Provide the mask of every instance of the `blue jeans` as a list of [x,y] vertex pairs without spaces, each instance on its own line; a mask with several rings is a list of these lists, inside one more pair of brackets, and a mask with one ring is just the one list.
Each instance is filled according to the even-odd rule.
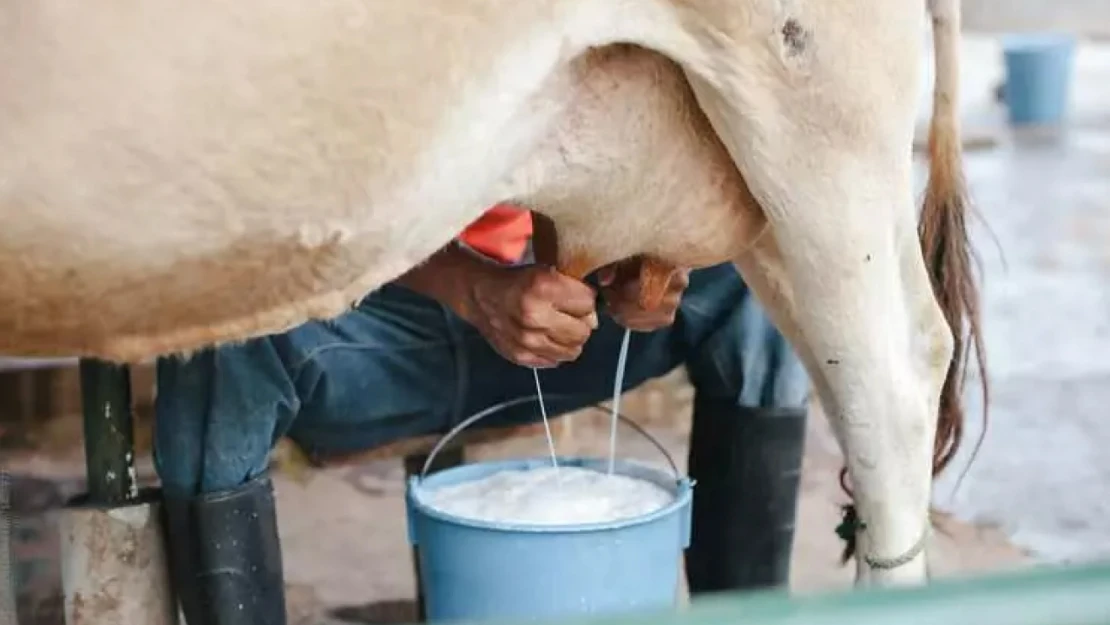
[[[367,296],[355,309],[334,320],[309,322],[290,331],[200,352],[188,359],[165,358],[158,361],[155,442],[156,467],[166,492],[181,496],[233,488],[265,471],[272,446],[286,434],[310,454],[346,453],[363,450],[413,436],[441,433],[466,417],[496,403],[534,393],[532,370],[509,362],[496,353],[476,330],[437,302],[396,285],[388,285]],[[697,392],[749,407],[802,407],[808,396],[808,377],[790,347],[771,324],[730,263],[693,272],[674,325],[651,333],[634,333],[630,342],[625,388],[629,389],[685,363]],[[610,397],[617,357],[624,329],[602,314],[600,324],[586,344],[579,360],[540,372],[544,392],[575,398],[547,402],[550,415],[565,413]],[[529,402],[504,411],[486,425],[529,422],[539,419],[535,404]]]

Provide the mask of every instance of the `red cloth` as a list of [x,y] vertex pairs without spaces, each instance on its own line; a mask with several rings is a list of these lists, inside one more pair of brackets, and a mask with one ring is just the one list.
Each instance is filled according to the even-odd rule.
[[533,230],[533,225],[530,211],[507,204],[500,204],[491,208],[466,228],[458,237],[462,242],[479,252],[498,261],[506,263],[516,262],[522,257]]

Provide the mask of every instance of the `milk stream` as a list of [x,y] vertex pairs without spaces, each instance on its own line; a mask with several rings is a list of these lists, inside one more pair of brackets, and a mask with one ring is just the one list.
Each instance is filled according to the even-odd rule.
[[479,479],[436,489],[428,494],[430,504],[438,509],[461,517],[492,522],[506,522],[539,525],[557,525],[608,522],[645,515],[664,507],[675,498],[670,491],[650,481],[615,473],[616,432],[631,332],[626,329],[621,344],[615,374],[611,415],[608,468],[606,472],[581,467],[559,466],[537,367],[532,370],[552,466],[525,470],[506,470]]
[[540,408],[547,442],[554,470],[557,478],[559,475],[559,468],[552,434],[540,383],[538,369],[533,367],[533,373],[538,401]]
[[614,471],[616,449],[616,432],[626,364],[631,331],[626,328],[622,339],[615,376],[612,405],[610,429],[608,474],[612,475]]
[[[610,422],[608,474],[612,475],[615,469],[616,443],[616,435],[620,405],[624,381],[631,330],[626,328],[622,338],[615,374]],[[556,451],[540,383],[538,369],[533,367],[533,373],[538,401],[542,418],[549,452],[553,466],[558,477],[558,464]]]

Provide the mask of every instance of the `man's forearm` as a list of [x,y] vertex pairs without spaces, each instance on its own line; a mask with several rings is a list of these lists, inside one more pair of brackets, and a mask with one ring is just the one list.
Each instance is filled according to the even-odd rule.
[[428,260],[415,267],[394,281],[397,284],[436,300],[466,320],[471,312],[471,288],[476,281],[498,270],[496,265],[482,260],[452,242],[432,255]]

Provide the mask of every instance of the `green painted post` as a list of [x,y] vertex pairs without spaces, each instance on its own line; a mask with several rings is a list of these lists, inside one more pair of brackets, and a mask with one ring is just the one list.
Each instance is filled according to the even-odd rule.
[[12,552],[13,528],[11,504],[10,482],[8,474],[0,468],[0,625],[18,625],[16,610],[17,601],[14,566],[14,557]]
[[86,459],[88,502],[95,505],[116,506],[137,500],[138,492],[134,467],[133,423],[129,367],[91,359],[81,359],[79,363],[83,412]]

